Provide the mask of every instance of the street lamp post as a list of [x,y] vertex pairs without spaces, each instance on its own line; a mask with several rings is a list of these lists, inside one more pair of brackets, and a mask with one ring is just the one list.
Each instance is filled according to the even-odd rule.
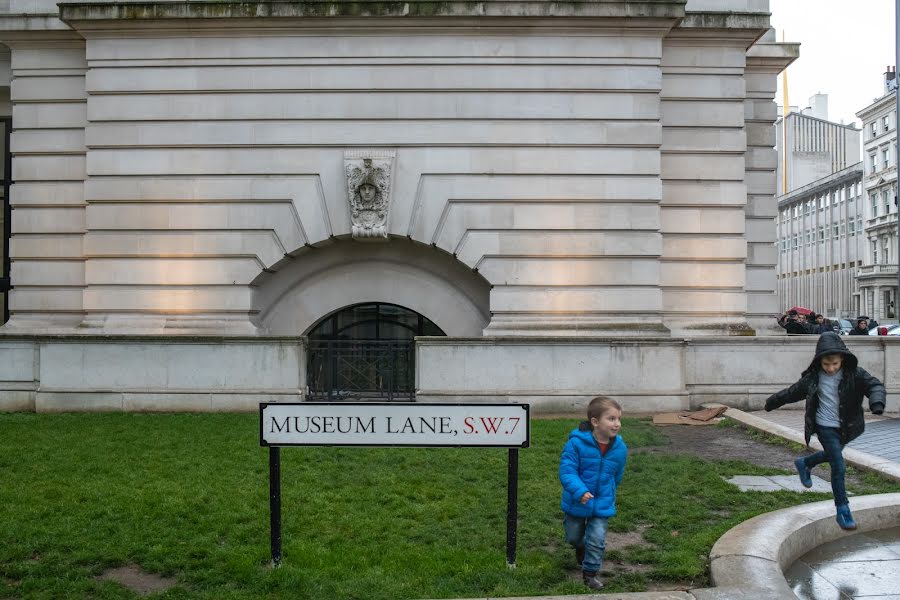
[[900,122],[900,89],[897,70],[900,66],[900,0],[895,0],[895,58],[894,79],[895,109],[894,130],[897,141],[895,145],[895,181],[894,185],[895,197],[895,213],[897,217],[897,244],[898,278],[898,286],[894,296],[895,316],[900,310],[900,202],[900,169],[900,137],[900,130],[898,126]]

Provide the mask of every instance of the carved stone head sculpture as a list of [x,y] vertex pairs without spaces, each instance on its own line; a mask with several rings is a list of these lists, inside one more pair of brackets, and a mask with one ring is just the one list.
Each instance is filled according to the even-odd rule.
[[393,152],[375,151],[368,153],[361,151],[345,152],[345,170],[347,178],[352,234],[354,238],[387,238],[386,222],[388,214]]

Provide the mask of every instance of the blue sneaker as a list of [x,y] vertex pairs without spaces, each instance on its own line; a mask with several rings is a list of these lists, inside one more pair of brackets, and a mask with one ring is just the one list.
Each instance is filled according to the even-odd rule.
[[811,471],[807,465],[804,456],[795,460],[794,463],[799,475],[800,483],[807,488],[812,488]]
[[850,511],[849,505],[837,506],[836,513],[836,520],[841,529],[849,531],[856,530],[857,526]]

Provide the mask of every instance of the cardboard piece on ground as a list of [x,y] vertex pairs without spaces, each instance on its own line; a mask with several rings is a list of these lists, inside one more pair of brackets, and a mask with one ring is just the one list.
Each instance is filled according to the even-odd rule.
[[723,406],[717,407],[707,408],[690,414],[689,417],[694,420],[705,421],[709,421],[721,415],[727,411],[727,407]]
[[653,423],[657,425],[712,425],[721,421],[720,415],[726,411],[728,407],[717,407],[690,413],[686,412],[682,413],[662,413],[653,416]]

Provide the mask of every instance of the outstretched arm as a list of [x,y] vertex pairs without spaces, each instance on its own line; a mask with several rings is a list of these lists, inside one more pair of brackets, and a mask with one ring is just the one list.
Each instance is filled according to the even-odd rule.
[[770,411],[778,408],[786,404],[796,402],[803,399],[805,390],[804,380],[803,378],[789,387],[774,394],[767,399],[765,405],[765,410]]
[[869,407],[872,413],[880,415],[884,412],[886,401],[886,394],[885,389],[880,380],[870,374],[864,369],[858,367],[857,372],[858,379],[863,383],[863,393],[869,398]]

